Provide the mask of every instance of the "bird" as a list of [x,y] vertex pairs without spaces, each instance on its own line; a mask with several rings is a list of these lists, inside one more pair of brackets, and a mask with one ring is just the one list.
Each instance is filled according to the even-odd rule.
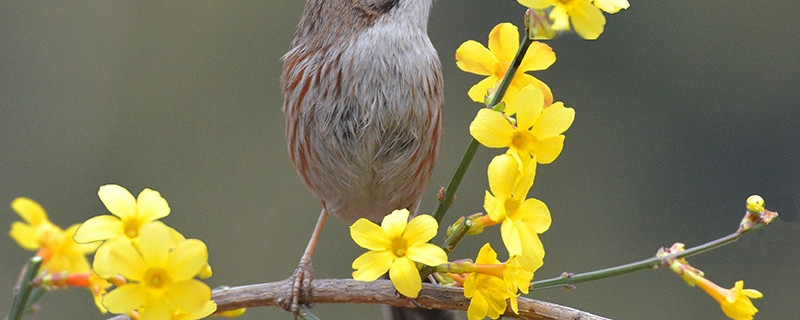
[[405,208],[416,215],[425,188],[431,176],[438,151],[442,127],[443,79],[440,59],[427,34],[427,25],[434,0],[307,0],[288,52],[284,55],[281,79],[288,151],[295,170],[322,207],[316,226],[294,274],[291,293],[280,305],[296,314],[301,292],[309,286],[312,275],[312,254],[327,216],[331,213],[348,224],[362,217],[377,223],[393,210]]

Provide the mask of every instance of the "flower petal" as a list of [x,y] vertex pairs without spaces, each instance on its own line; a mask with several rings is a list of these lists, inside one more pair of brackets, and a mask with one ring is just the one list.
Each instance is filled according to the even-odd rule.
[[395,258],[393,254],[387,251],[370,251],[363,254],[354,260],[351,267],[356,270],[352,273],[353,279],[360,281],[374,281],[387,272]]
[[548,85],[536,78],[528,74],[523,73],[519,73],[515,76],[514,85],[518,86],[519,90],[529,85],[533,85],[540,90],[541,90],[544,96],[544,104],[545,108],[553,103],[554,98],[551,90]]
[[165,217],[170,213],[170,209],[166,200],[162,197],[160,193],[148,188],[146,188],[139,193],[137,200],[137,212],[141,220],[147,222],[156,220]]
[[163,267],[167,265],[167,260],[170,251],[174,246],[171,240],[169,228],[166,225],[159,221],[147,223],[141,227],[139,239],[139,250],[142,256],[149,266]]
[[144,285],[136,283],[123,285],[107,293],[102,300],[102,305],[111,312],[121,314],[127,313],[146,304],[149,297],[149,293]]
[[206,245],[201,241],[197,239],[188,239],[178,243],[169,255],[166,266],[171,278],[175,281],[180,281],[190,279],[194,277],[208,265],[208,253]]
[[552,48],[548,44],[536,41],[531,43],[521,62],[517,72],[522,72],[544,70],[550,67],[556,60],[556,56]]
[[606,20],[601,11],[594,5],[587,1],[580,1],[568,10],[568,13],[574,29],[582,38],[589,40],[595,40],[602,34]]
[[402,236],[410,246],[416,243],[424,243],[429,241],[436,235],[438,228],[438,224],[435,218],[426,214],[421,214],[411,219],[408,223],[403,232]]
[[421,278],[414,262],[407,257],[403,257],[395,260],[391,265],[389,272],[389,276],[397,291],[407,297],[416,298],[422,286],[421,282]]
[[463,71],[486,76],[493,74],[497,67],[498,61],[486,47],[474,40],[470,40],[461,44],[456,51],[455,57],[457,66]]
[[475,261],[476,264],[497,264],[501,262],[497,258],[497,254],[488,242],[481,247]]
[[204,283],[195,279],[189,279],[184,281],[175,282],[166,290],[165,294],[170,303],[182,310],[190,313],[201,309],[207,301],[211,300],[211,289]]
[[530,231],[540,234],[548,230],[552,222],[549,210],[545,203],[535,198],[531,198],[526,200],[520,205],[519,211],[524,212],[520,221],[524,223]]
[[541,164],[548,164],[553,162],[560,154],[563,148],[564,140],[565,137],[562,134],[557,136],[551,137],[539,140],[533,143],[533,146],[531,152],[536,158],[536,161]]
[[366,219],[360,218],[350,226],[350,231],[351,237],[355,242],[355,243],[364,248],[370,250],[384,250],[389,247],[390,241],[386,233],[381,227]]
[[406,256],[413,261],[421,263],[430,266],[437,266],[441,264],[447,263],[447,256],[444,250],[438,246],[428,243],[416,243],[408,248]]
[[488,191],[486,191],[484,201],[484,208],[490,219],[495,222],[499,222],[506,218],[506,210],[504,206],[504,201],[499,199],[495,197]]
[[497,76],[493,75],[487,77],[476,84],[472,86],[468,92],[468,96],[474,101],[480,103],[485,103],[486,96],[488,95],[489,90],[493,89],[496,84],[499,80]]
[[562,102],[557,102],[546,108],[541,114],[535,124],[531,133],[540,138],[550,137],[561,134],[567,130],[571,126],[574,121],[575,115],[574,109],[565,107]]
[[472,136],[482,144],[490,148],[498,148],[507,147],[511,144],[514,134],[514,130],[511,124],[498,112],[483,107],[477,114],[475,118],[470,125],[470,132]]
[[32,226],[36,226],[42,223],[49,222],[45,211],[41,205],[31,199],[24,197],[20,197],[15,199],[11,202],[11,206],[14,211],[25,221]]
[[503,242],[508,252],[509,256],[521,255],[523,252],[523,246],[520,237],[519,229],[516,226],[513,220],[507,219],[502,222],[501,228],[501,234]]
[[40,246],[40,245],[36,236],[36,228],[32,227],[32,226],[20,221],[16,221],[12,223],[11,228],[9,235],[23,248],[29,250],[37,250]]
[[79,243],[87,243],[104,240],[113,239],[123,235],[124,233],[124,225],[118,217],[110,215],[99,215],[91,218],[85,221],[78,229],[74,237],[74,240]]
[[395,210],[390,214],[384,217],[381,224],[381,227],[385,232],[389,240],[401,237],[408,223],[409,211],[406,209],[402,209],[400,210]]
[[521,90],[518,98],[519,100],[517,115],[517,125],[520,130],[528,131],[533,127],[542,113],[544,106],[544,93],[534,85],[532,84],[525,87]]
[[536,173],[537,162],[533,161],[527,161],[527,163],[523,165],[523,171],[518,180],[515,186],[513,193],[514,197],[520,199],[525,199],[529,191],[533,185]]
[[[468,320],[479,320],[483,319],[487,316],[489,308],[488,302],[486,300],[482,295],[478,297],[473,297],[470,301],[467,312]],[[474,277],[477,275],[473,274],[469,277]]]
[[608,13],[613,14],[618,12],[622,9],[627,9],[630,5],[627,0],[593,0],[595,6]]
[[140,318],[139,320],[143,320],[172,319],[173,306],[165,299],[162,298],[150,299],[141,311]]
[[[509,62],[513,60],[519,48],[519,30],[515,25],[506,22],[496,25],[489,34],[488,47],[492,54],[498,61],[505,62]],[[496,74],[504,74],[506,70],[495,70]]]
[[504,201],[511,197],[513,188],[520,173],[519,167],[517,162],[512,155],[506,154],[502,154],[494,157],[490,163],[487,172],[490,189],[493,195],[502,201]]
[[[115,274],[119,274],[129,279],[136,281],[142,281],[144,277],[147,267],[145,261],[137,250],[133,246],[130,242],[124,239],[105,242],[100,248],[107,247],[107,258],[105,262],[108,264],[108,268],[102,270],[113,270]],[[105,275],[100,272],[96,272],[102,277]],[[99,255],[102,251],[98,250]]]
[[132,218],[136,216],[136,200],[128,190],[118,185],[112,184],[100,186],[98,193],[99,198],[104,204],[110,213],[124,220]]

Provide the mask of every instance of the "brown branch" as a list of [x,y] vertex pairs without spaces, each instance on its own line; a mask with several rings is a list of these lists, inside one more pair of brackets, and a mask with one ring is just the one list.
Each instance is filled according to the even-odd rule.
[[[389,280],[377,280],[373,282],[363,282],[350,279],[316,279],[311,282],[311,287],[314,303],[350,303],[383,304],[402,307],[453,310],[466,310],[469,304],[469,300],[465,298],[461,288],[433,285],[425,283],[417,299],[406,298],[397,293]],[[287,279],[282,281],[234,287],[213,292],[213,300],[218,304],[218,311],[230,310],[244,307],[279,306],[278,301],[290,291],[291,282]],[[605,320],[609,319],[578,310],[551,303],[520,297],[519,302],[519,316],[508,310],[504,316],[512,318],[540,320],[559,320],[570,319],[593,320]],[[124,316],[118,316],[111,319],[117,320],[128,319]],[[308,301],[305,295],[301,300]]]

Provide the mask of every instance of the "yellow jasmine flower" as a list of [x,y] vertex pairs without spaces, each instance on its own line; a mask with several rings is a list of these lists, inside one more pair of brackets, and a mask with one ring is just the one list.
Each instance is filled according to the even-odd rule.
[[[457,49],[455,57],[457,65],[462,71],[488,76],[471,88],[468,93],[469,97],[476,102],[484,103],[485,97],[493,91],[505,75],[519,48],[519,32],[517,27],[510,23],[501,23],[494,27],[490,33],[488,43],[488,48],[473,40],[466,41]],[[549,87],[543,82],[525,72],[546,69],[555,62],[556,58],[552,48],[542,42],[533,42],[525,54],[518,69],[515,74],[502,101],[506,102],[505,113],[512,116],[516,111],[519,101],[518,97],[521,89],[526,86],[532,85],[540,89],[544,94],[545,100],[552,104],[553,96]]]
[[140,241],[136,248],[131,242],[123,241],[110,242],[107,261],[102,262],[109,264],[108,269],[115,270],[130,281],[105,294],[102,304],[112,313],[124,314],[137,310],[142,320],[157,319],[171,319],[174,315],[191,314],[185,319],[197,319],[210,315],[217,307],[210,305],[211,289],[201,281],[194,279],[206,266],[208,255],[206,246],[202,241],[194,239],[183,240],[177,243],[172,242],[169,228],[161,222],[150,222],[140,228]]
[[520,263],[518,256],[512,256],[505,264],[506,267],[503,274],[503,279],[510,291],[515,292],[519,291],[525,294],[529,293],[529,289],[536,270],[543,265],[541,260],[537,261],[540,263],[527,267],[523,267]]
[[526,199],[527,194],[533,183],[535,175],[536,163],[532,161],[521,169],[514,157],[508,154],[502,154],[495,157],[490,163],[488,169],[489,186],[491,191],[486,191],[484,202],[484,208],[489,216],[493,221],[501,223],[501,236],[510,256],[518,256],[521,264],[529,270],[534,270],[541,266],[545,252],[538,235],[550,228],[551,220],[549,209],[542,201],[532,198]]
[[107,241],[98,248],[93,264],[94,270],[101,278],[109,278],[115,274],[110,270],[102,269],[106,264],[101,262],[106,260],[112,242],[120,241],[138,243],[139,239],[140,229],[147,223],[167,216],[170,211],[167,201],[156,191],[146,188],[136,198],[125,188],[114,184],[110,184],[99,187],[98,196],[112,215],[102,215],[93,217],[84,222],[78,230],[74,238],[78,243],[87,243],[99,241]]
[[[511,299],[512,310],[517,314],[517,297],[515,293],[510,291],[503,279],[489,274],[478,272],[474,272],[469,274],[464,283],[464,293],[465,297],[470,299],[470,303],[467,311],[468,320],[478,320],[488,316],[489,318],[496,319],[506,311],[506,299]],[[475,264],[482,265],[492,265],[500,263],[490,245],[487,242],[480,250],[475,262]]]
[[603,1],[597,6],[593,5],[591,0],[516,0],[521,4],[533,9],[545,9],[553,5],[553,8],[549,17],[554,21],[551,27],[555,30],[569,30],[569,22],[571,22],[574,29],[582,38],[590,40],[595,40],[602,34],[606,20],[598,6],[611,9],[622,4],[620,0]]
[[515,127],[499,112],[486,108],[480,109],[470,126],[470,133],[474,138],[487,147],[492,148],[501,148],[508,147],[510,152],[518,156],[522,164],[527,163],[533,156],[539,164],[548,164],[555,160],[562,151],[565,138],[563,134],[571,125],[574,120],[575,114],[574,109],[565,107],[560,101],[545,108],[544,94],[535,86],[527,86],[519,93],[520,108],[517,112]]
[[737,320],[752,320],[754,315],[759,311],[753,304],[750,299],[753,298],[762,298],[763,294],[757,290],[751,289],[743,289],[743,280],[736,281],[734,288],[728,289],[722,288],[709,280],[701,277],[696,284],[719,303],[723,311],[729,318]]
[[71,226],[65,231],[50,222],[44,209],[36,202],[28,198],[20,197],[11,202],[12,209],[27,223],[17,221],[13,222],[9,234],[19,245],[28,250],[38,250],[37,255],[42,257],[44,261],[41,268],[42,272],[56,273],[60,272],[75,273],[89,272],[90,268],[86,255],[92,253],[98,246],[94,244],[78,244],[71,239],[80,225]]
[[416,298],[421,288],[421,278],[415,262],[431,266],[436,266],[447,262],[447,256],[443,249],[427,242],[435,236],[439,225],[431,215],[418,215],[408,222],[409,210],[396,210],[384,218],[380,226],[364,218],[357,220],[350,228],[351,236],[356,243],[369,251],[356,258],[352,264],[354,271],[352,275],[355,280],[366,281],[372,281],[389,271],[389,276],[397,291],[408,297]]

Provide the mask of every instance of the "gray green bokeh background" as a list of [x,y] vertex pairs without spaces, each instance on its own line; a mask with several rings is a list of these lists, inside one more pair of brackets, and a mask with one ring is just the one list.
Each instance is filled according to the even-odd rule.
[[[100,1],[44,2],[7,1],[0,4],[0,205],[0,227],[7,228],[17,218],[8,205],[16,196],[29,196],[44,205],[53,221],[63,227],[106,212],[95,194],[101,184],[118,183],[137,193],[145,186],[161,191],[173,210],[164,221],[189,236],[206,241],[215,275],[208,281],[211,286],[247,284],[285,279],[294,270],[320,207],[293,172],[285,147],[279,83],[280,57],[286,51],[304,1],[258,1],[108,2]],[[611,266],[651,256],[660,247],[681,241],[693,246],[734,231],[742,213],[745,197],[756,192],[765,197],[769,208],[783,213],[783,220],[732,245],[690,260],[720,285],[731,286],[738,278],[767,296],[756,302],[760,319],[797,319],[798,259],[800,255],[800,226],[795,218],[800,197],[800,92],[800,30],[797,23],[800,5],[788,1],[730,1],[632,1],[631,9],[608,17],[607,29],[598,41],[586,42],[570,34],[550,42],[559,59],[549,70],[534,74],[550,85],[557,99],[577,109],[576,122],[567,133],[566,148],[556,163],[540,167],[531,195],[548,203],[554,223],[543,237],[547,252],[544,266],[535,275],[541,278]],[[436,189],[447,182],[469,140],[467,127],[479,105],[468,100],[465,91],[481,77],[458,71],[453,58],[456,47],[467,38],[485,42],[489,30],[500,21],[521,22],[522,8],[511,0],[437,1],[428,29],[445,67],[446,94],[445,127],[439,161],[422,209],[432,211]],[[724,319],[715,302],[668,271],[659,269],[581,285],[574,291],[555,289],[533,293],[533,297],[620,319]],[[314,261],[318,278],[349,277],[351,261],[363,251],[349,240],[346,225],[333,219],[326,227]],[[84,290],[70,290],[45,295],[41,312],[29,319],[101,319]],[[499,150],[481,149],[446,220],[482,210],[486,164]],[[0,313],[6,313],[11,303],[11,288],[23,263],[31,255],[3,235],[0,280]],[[377,318],[378,307],[357,305],[317,305],[314,310],[324,319]],[[243,319],[292,318],[277,308],[251,309]],[[486,238],[467,240],[455,256],[473,256]],[[486,234],[501,249],[496,229]]]

